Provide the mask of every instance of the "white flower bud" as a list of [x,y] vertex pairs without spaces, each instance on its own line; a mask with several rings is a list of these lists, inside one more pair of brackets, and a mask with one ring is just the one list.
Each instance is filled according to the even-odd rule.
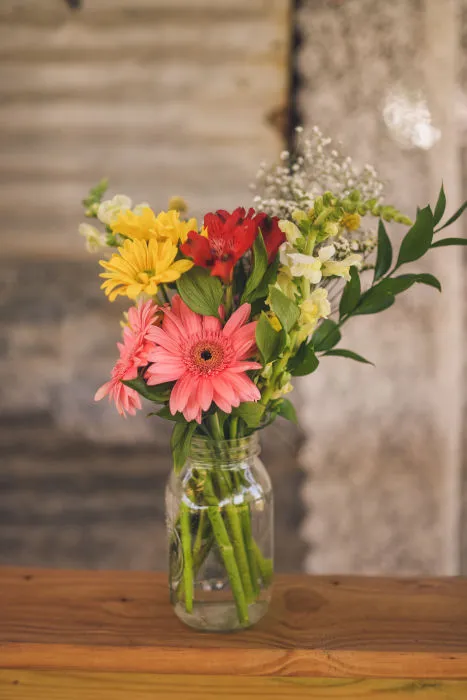
[[105,246],[105,238],[104,234],[95,227],[87,223],[82,223],[79,227],[79,234],[86,238],[86,247],[89,252],[95,252],[101,248]]
[[99,206],[97,213],[97,217],[103,224],[110,225],[117,218],[120,212],[131,209],[132,204],[132,200],[125,195],[116,195],[110,200],[103,201]]

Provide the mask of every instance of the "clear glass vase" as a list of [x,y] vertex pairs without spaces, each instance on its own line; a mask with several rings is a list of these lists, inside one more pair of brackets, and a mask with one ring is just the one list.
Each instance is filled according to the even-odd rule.
[[169,478],[166,491],[166,503],[169,544],[169,580],[171,600],[178,617],[189,626],[200,630],[229,631],[248,627],[259,621],[267,611],[270,598],[273,569],[273,499],[271,483],[265,467],[259,457],[259,440],[255,433],[250,437],[216,442],[198,437],[193,439],[188,460],[179,474],[172,472]]

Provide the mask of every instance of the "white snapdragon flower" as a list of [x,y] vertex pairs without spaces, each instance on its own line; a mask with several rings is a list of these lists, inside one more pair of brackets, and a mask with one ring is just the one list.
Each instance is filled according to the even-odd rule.
[[100,230],[93,226],[87,223],[82,223],[79,227],[79,234],[86,238],[86,247],[89,252],[95,252],[106,245],[105,240],[105,236]]
[[297,225],[290,221],[285,219],[279,221],[279,227],[281,231],[285,234],[288,243],[293,246],[295,245],[298,239],[302,237],[302,234],[300,230]]
[[322,268],[334,255],[336,251],[333,245],[320,248],[317,257],[300,253],[288,253],[287,256],[291,274],[296,277],[304,277],[309,280],[312,284],[319,284],[323,275]]
[[331,305],[328,298],[328,291],[321,287],[314,290],[306,300],[301,303],[300,308],[300,323],[299,340],[302,341],[310,335],[316,329],[319,319],[326,318],[331,314]]
[[352,254],[339,261],[327,261],[323,267],[322,273],[326,277],[333,276],[342,277],[345,281],[350,281],[350,267],[352,266],[361,267],[362,260],[362,256],[358,254]]
[[132,201],[128,196],[120,194],[121,195],[116,195],[110,200],[103,201],[99,206],[97,213],[97,217],[103,224],[110,225],[116,219],[121,211],[125,211],[131,209],[132,205]]

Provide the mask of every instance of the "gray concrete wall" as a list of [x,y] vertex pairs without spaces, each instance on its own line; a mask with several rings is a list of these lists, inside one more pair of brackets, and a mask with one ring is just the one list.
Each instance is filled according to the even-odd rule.
[[[461,440],[465,392],[463,364],[465,342],[463,322],[465,259],[462,249],[449,249],[430,254],[422,268],[439,276],[443,285],[443,296],[425,288],[413,291],[384,314],[353,321],[346,330],[344,344],[376,362],[376,370],[329,358],[316,374],[301,382],[300,393],[304,415],[303,428],[310,438],[302,451],[302,463],[309,477],[302,493],[308,512],[301,531],[309,546],[307,570],[323,572],[343,570],[356,573],[457,574],[461,566],[461,479],[467,463]],[[304,2],[298,18],[303,41],[298,66],[302,82],[298,100],[305,124],[317,123],[332,136],[340,138],[357,161],[375,163],[388,183],[388,199],[412,216],[415,202],[435,201],[442,178],[449,196],[449,211],[453,212],[467,192],[461,177],[462,120],[459,124],[459,105],[465,97],[465,82],[461,70],[461,3],[456,0],[394,0],[390,3],[358,0],[335,3],[319,1]],[[406,137],[407,128],[423,100],[441,137],[431,148],[419,148]],[[384,108],[403,98],[398,113],[402,128],[390,129],[383,118]],[[450,235],[462,235],[462,226],[452,227]],[[394,237],[400,238],[400,232],[392,228]]]

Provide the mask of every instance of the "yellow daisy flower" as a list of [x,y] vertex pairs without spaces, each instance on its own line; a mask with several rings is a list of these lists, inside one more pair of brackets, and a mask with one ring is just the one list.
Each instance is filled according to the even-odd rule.
[[180,212],[173,209],[166,212],[163,211],[159,213],[156,220],[157,224],[156,225],[157,236],[160,238],[169,238],[175,245],[179,242],[183,243],[185,242],[190,231],[198,231],[196,218],[192,218],[186,221],[180,219]]
[[197,231],[197,221],[193,218],[187,221],[181,220],[179,211],[174,210],[170,210],[166,212],[161,212],[156,216],[154,212],[150,207],[146,206],[141,208],[137,213],[130,210],[120,211],[118,215],[110,224],[113,232],[121,234],[135,240],[149,240],[156,239],[160,240],[169,239],[174,244],[181,242],[185,242],[189,231],[193,230]]
[[100,264],[106,271],[99,275],[106,280],[101,286],[112,303],[120,295],[135,299],[143,292],[151,296],[156,294],[160,284],[173,282],[193,266],[193,261],[184,259],[175,261],[179,249],[169,239],[162,241],[152,239],[148,241],[142,240],[126,240],[117,253],[113,254],[109,261],[101,260]]

